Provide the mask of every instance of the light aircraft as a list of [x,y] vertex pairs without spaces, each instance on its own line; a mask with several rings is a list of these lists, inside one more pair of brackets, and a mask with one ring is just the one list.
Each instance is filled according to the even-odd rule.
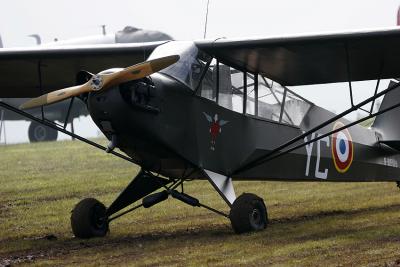
[[[195,207],[204,207],[229,219],[235,233],[263,230],[268,224],[267,208],[262,198],[251,193],[236,196],[233,181],[241,180],[264,181],[326,181],[333,182],[400,181],[400,127],[398,121],[400,101],[399,82],[393,79],[388,88],[378,91],[380,80],[400,77],[400,28],[235,40],[224,39],[189,42],[172,41],[142,44],[6,49],[0,52],[0,71],[1,97],[34,97],[19,108],[0,102],[3,107],[67,134],[105,151],[141,166],[141,170],[133,180],[108,207],[93,198],[85,198],[74,207],[71,217],[72,231],[76,237],[87,238],[106,235],[111,221],[138,208],[148,208],[171,197]],[[31,116],[22,110],[52,104],[62,100],[77,98],[84,102],[91,117],[110,142],[107,148],[39,118]],[[287,86],[333,83],[348,82],[351,107],[337,115],[316,105],[293,92]],[[197,198],[184,192],[184,184],[197,179],[207,179],[229,207],[229,213],[205,205]],[[354,103],[352,81],[377,80],[374,95],[359,103]],[[362,108],[368,115],[350,123],[344,116]],[[379,111],[366,110],[365,105],[374,103],[378,97],[384,97]],[[376,116],[371,128],[361,127],[359,123]],[[43,76],[37,76],[39,67]],[[124,154],[116,151],[118,147]]]
[[[84,45],[110,44],[123,43],[138,43],[159,41],[172,40],[174,39],[167,34],[157,31],[141,29],[130,26],[126,26],[124,29],[114,34],[107,34],[88,36],[46,43],[41,45],[46,47],[53,46]],[[69,101],[64,101],[45,108],[42,110],[38,108],[30,110],[29,113],[35,116],[42,116],[51,121],[57,121],[65,125],[71,122],[71,129],[74,133],[73,120],[81,116],[87,116],[88,112],[86,106],[81,102],[75,103],[69,114],[68,121],[65,120],[69,105]],[[53,141],[57,139],[58,133],[56,130],[33,121],[29,124],[28,135],[30,142],[47,141]],[[23,116],[3,109],[0,112],[0,120],[22,120],[27,119]],[[29,99],[23,98],[8,98],[2,100],[13,106],[18,106],[27,101]],[[41,44],[40,37],[36,34],[29,36],[35,38],[38,44]],[[0,48],[4,47],[3,46],[0,36]]]

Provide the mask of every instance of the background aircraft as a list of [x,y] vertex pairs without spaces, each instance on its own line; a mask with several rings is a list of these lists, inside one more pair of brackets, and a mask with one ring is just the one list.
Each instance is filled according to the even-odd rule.
[[[124,29],[114,34],[106,34],[104,29],[102,35],[96,35],[42,44],[42,46],[48,47],[78,45],[98,45],[105,44],[128,43],[136,43],[160,41],[174,39],[169,35],[160,31],[146,30],[137,28],[130,26],[126,26]],[[74,119],[80,116],[87,116],[88,114],[86,107],[78,100],[73,106],[68,117],[69,119],[66,123],[64,120],[68,111],[69,105],[69,101],[64,101],[48,107],[43,108],[43,114],[46,119],[52,121],[57,121],[62,124],[71,123],[72,132],[74,131],[73,122]],[[29,140],[32,142],[43,141],[52,141],[57,139],[58,133],[50,128],[35,122],[31,122],[28,131]],[[26,118],[17,114],[8,111],[4,109],[0,109],[0,120],[6,121],[9,120],[26,120]],[[17,107],[28,100],[25,98],[3,98],[3,101]],[[42,110],[39,108],[29,111],[29,113],[37,117],[42,117]],[[0,36],[0,48],[4,47]],[[35,39],[39,40],[37,35],[30,35],[35,37]]]

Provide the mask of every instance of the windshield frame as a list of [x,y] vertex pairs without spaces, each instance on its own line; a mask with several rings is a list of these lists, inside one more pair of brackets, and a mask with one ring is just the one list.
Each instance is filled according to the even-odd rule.
[[167,56],[176,55],[180,57],[178,61],[172,65],[158,72],[168,76],[169,76],[184,84],[195,92],[201,83],[202,78],[204,78],[204,73],[209,62],[211,62],[212,57],[197,48],[194,42],[184,41],[171,41],[157,47],[151,54],[147,60],[150,60]]

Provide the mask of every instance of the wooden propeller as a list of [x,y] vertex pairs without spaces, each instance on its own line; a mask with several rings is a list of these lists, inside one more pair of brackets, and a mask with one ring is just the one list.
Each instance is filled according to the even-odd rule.
[[94,75],[89,81],[84,84],[70,87],[54,91],[32,99],[26,102],[20,106],[20,109],[28,109],[51,104],[85,93],[103,90],[122,83],[143,78],[161,70],[177,62],[179,59],[179,55],[172,55],[143,62],[126,68],[117,72],[109,74],[101,74]]

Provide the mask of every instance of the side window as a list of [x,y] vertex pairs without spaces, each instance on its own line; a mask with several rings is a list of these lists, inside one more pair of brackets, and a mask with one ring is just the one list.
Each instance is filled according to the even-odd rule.
[[231,75],[231,68],[228,66],[223,64],[219,64],[219,88],[218,104],[222,106],[231,110],[233,109],[233,91]]
[[232,110],[236,112],[243,112],[243,90],[244,86],[243,77],[243,73],[235,69],[223,64],[219,64],[219,91],[218,104],[228,109]]
[[203,97],[211,100],[216,101],[217,79],[216,81],[217,71],[216,61],[217,60],[213,59],[207,70],[205,70],[204,78],[202,80],[199,88],[198,89],[197,94]]
[[288,89],[284,98],[284,105],[282,117],[282,122],[285,123],[294,125],[299,126],[311,106],[311,104],[298,96],[289,90]]
[[258,77],[258,116],[263,118],[272,120],[279,121],[280,117],[281,110],[281,106],[283,95],[283,89],[277,84],[271,81],[260,75]]
[[197,92],[197,95],[208,99],[213,101],[218,102],[219,105],[236,112],[243,113],[244,76],[243,72],[237,70],[221,63],[220,62],[217,66],[217,62],[214,58],[205,73]]
[[256,115],[256,101],[257,103],[256,96],[255,75],[248,73],[246,73],[246,83],[247,87],[246,94],[247,95],[246,100],[246,114],[255,115]]
[[299,126],[312,104],[305,99],[299,96],[287,88],[279,84],[260,75],[259,74],[257,83],[258,87],[256,91],[257,97],[256,115],[263,118],[291,125]]

